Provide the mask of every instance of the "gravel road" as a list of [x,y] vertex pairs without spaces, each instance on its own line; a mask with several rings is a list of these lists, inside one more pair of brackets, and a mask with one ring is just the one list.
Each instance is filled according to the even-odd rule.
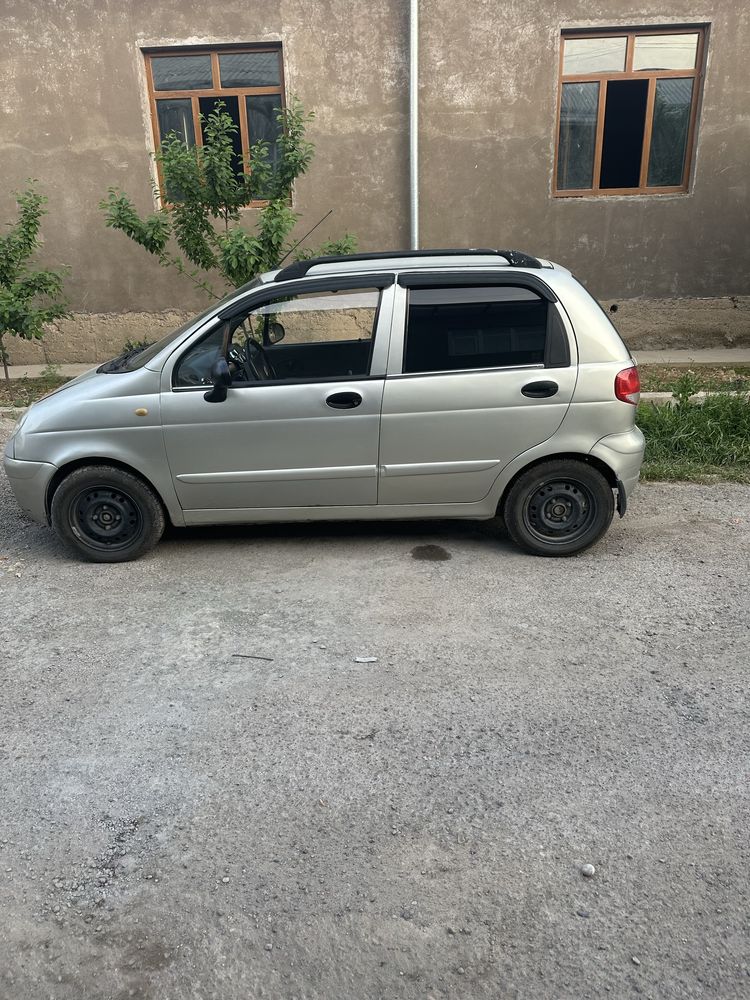
[[748,614],[750,610],[750,486],[642,485],[628,514],[593,551],[570,561],[527,557],[480,526],[455,523],[269,527],[173,532],[149,558],[117,567],[74,562],[46,528],[24,522],[0,474],[0,754],[0,999],[5,1000],[194,1000],[442,998],[561,1000],[588,998],[746,998],[750,993]]

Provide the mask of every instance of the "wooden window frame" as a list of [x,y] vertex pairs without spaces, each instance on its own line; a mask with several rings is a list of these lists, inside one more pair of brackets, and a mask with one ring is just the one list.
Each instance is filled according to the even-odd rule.
[[[701,99],[705,68],[706,24],[688,25],[681,24],[672,26],[567,30],[561,33],[558,79],[555,149],[552,184],[553,197],[595,197],[673,194],[688,193],[694,153],[698,109]],[[607,85],[610,80],[648,80],[648,89],[639,180],[639,186],[628,188],[600,188],[600,181]],[[657,78],[694,78],[682,184],[673,186],[649,187],[647,182]],[[584,189],[558,189],[558,162],[560,139],[560,120],[563,83],[599,82],[598,104],[593,165],[593,187]],[[636,71],[632,69],[636,36],[699,34],[695,64],[692,69]],[[625,66],[623,71],[574,74],[563,74],[564,51],[566,40],[592,38],[627,38]]]
[[[166,99],[191,99],[195,146],[203,146],[203,140],[199,116],[199,99],[207,97],[237,97],[240,122],[240,134],[244,172],[249,173],[248,162],[250,143],[247,114],[246,96],[280,95],[280,107],[285,108],[285,86],[282,47],[280,43],[253,43],[204,46],[176,46],[143,49],[154,149],[158,149],[161,144],[156,101]],[[221,87],[219,55],[247,53],[275,52],[279,61],[279,85],[260,87]],[[152,57],[187,56],[209,55],[211,60],[212,88],[167,91],[154,89]],[[161,164],[156,164],[159,192],[162,203],[167,202]],[[261,207],[268,203],[263,200],[255,200],[246,207]]]

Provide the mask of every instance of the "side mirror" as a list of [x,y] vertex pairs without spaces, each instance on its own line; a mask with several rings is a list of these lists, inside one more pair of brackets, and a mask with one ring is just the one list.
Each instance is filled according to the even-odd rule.
[[220,402],[226,400],[227,396],[227,387],[232,384],[232,377],[227,360],[223,357],[218,357],[213,364],[211,371],[211,376],[213,387],[204,394],[204,400],[211,402]]
[[285,336],[285,330],[282,324],[274,321],[269,324],[267,335],[269,344],[275,344],[281,341]]

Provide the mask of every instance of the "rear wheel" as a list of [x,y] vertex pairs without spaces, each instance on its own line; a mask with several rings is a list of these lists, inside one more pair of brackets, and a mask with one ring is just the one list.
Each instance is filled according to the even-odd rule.
[[609,527],[614,513],[614,498],[611,486],[599,471],[583,462],[572,460],[556,460],[542,463],[522,474],[508,494],[502,511],[509,535],[519,546],[534,554],[548,556],[565,556],[581,552],[599,540]]
[[76,469],[65,478],[54,493],[51,508],[52,525],[58,535],[82,557],[91,561],[111,563],[136,559],[154,547],[164,531],[165,521],[161,503],[150,487],[134,475],[116,467],[97,465]]

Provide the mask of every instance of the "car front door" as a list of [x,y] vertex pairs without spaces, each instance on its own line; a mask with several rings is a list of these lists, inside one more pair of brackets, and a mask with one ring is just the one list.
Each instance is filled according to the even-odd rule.
[[545,441],[558,429],[570,405],[576,379],[575,347],[552,295],[538,282],[493,285],[491,276],[483,283],[434,275],[402,275],[394,310],[394,327],[383,404],[381,427],[379,503],[391,505],[479,502],[487,495],[503,467],[523,452]]
[[[256,519],[262,509],[359,506],[376,504],[379,425],[394,292],[391,275],[350,282],[310,281],[253,295],[252,304],[173,357],[163,372],[162,417],[167,454],[178,498],[189,523],[227,519]],[[224,352],[234,372],[224,400],[214,402],[205,399],[212,363]],[[214,517],[217,511],[227,512],[228,518]]]

